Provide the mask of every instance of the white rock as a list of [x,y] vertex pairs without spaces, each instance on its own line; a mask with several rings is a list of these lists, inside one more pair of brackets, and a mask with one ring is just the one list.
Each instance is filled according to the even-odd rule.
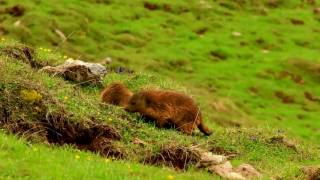
[[234,170],[234,172],[236,172],[247,178],[257,177],[261,177],[262,176],[261,173],[258,172],[252,165],[248,164],[241,164],[239,167]]
[[232,32],[232,34],[234,37],[238,37],[242,36],[242,33],[238,32]]
[[75,60],[71,58],[69,58],[64,64],[59,66],[59,67],[62,66],[64,67],[65,66],[82,65],[85,66],[90,69],[90,71],[94,74],[102,77],[103,76],[107,73],[107,71],[105,67],[100,64],[96,63],[92,63],[81,61],[83,60]]
[[223,178],[225,178],[233,180],[243,180],[247,179],[240,174],[235,172],[232,172],[228,174]]
[[49,73],[49,74],[62,76],[64,79],[76,82],[83,84],[100,84],[102,78],[107,72],[106,68],[100,64],[94,63],[90,63],[79,60],[68,59],[64,64],[55,67],[47,66],[41,69],[40,71]]
[[218,175],[224,177],[226,177],[226,175],[231,173],[233,171],[232,167],[233,168],[230,162],[228,161],[225,162],[225,163],[217,165],[213,165],[209,167],[209,171],[210,171],[217,174]]
[[209,167],[209,171],[218,175],[224,178],[228,179],[241,180],[245,180],[246,178],[244,177],[239,173],[233,171],[233,168],[230,162],[231,161],[227,161],[222,164],[216,165],[212,165],[214,166]]
[[201,164],[216,165],[224,163],[226,160],[227,162],[227,157],[222,155],[215,155],[210,152],[206,152],[201,154],[201,158],[200,162]]

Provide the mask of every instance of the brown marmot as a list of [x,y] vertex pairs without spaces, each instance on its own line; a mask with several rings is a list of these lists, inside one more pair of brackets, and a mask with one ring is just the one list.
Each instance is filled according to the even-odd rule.
[[163,127],[169,124],[173,125],[179,130],[185,133],[191,135],[195,127],[197,127],[206,135],[213,134],[203,123],[199,107],[196,104],[191,97],[180,93],[171,91],[155,90],[144,90],[134,94],[131,98],[128,105],[125,109],[130,112],[138,112],[142,115],[154,121],[158,127]]
[[129,101],[133,94],[123,83],[119,82],[114,82],[105,87],[101,94],[101,98],[102,102],[109,104],[115,105],[123,107],[126,107]]

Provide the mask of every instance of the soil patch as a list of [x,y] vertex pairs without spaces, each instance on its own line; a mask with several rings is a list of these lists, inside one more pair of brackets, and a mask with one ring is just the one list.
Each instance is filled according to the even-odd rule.
[[227,157],[228,159],[232,159],[236,157],[239,153],[235,151],[229,150],[227,150],[223,148],[218,146],[213,146],[215,147],[212,147],[209,151],[213,153],[214,154],[223,155]]
[[43,142],[58,145],[68,144],[73,145],[78,149],[91,151],[99,154],[103,156],[112,156],[116,158],[124,158],[126,155],[126,151],[114,144],[121,139],[120,133],[112,127],[106,124],[94,122],[76,121],[71,118],[72,114],[68,113],[62,108],[56,112],[50,112],[47,107],[47,104],[55,104],[55,102],[42,93],[39,92],[37,95],[29,93],[34,91],[26,90],[28,96],[24,97],[20,88],[14,90],[6,89],[0,89],[0,93],[4,95],[0,99],[0,128],[6,131],[6,132],[16,134],[32,141],[39,142]]
[[33,68],[40,68],[44,66],[44,64],[42,64],[34,60],[34,56],[35,52],[34,49],[30,48],[31,47],[23,46],[20,47],[16,46],[11,47],[7,46],[9,47],[0,48],[0,55],[8,56],[8,57],[19,60],[30,65]]
[[94,123],[76,123],[69,120],[68,117],[61,114],[48,114],[42,118],[35,122],[30,122],[22,120],[14,120],[10,118],[10,114],[7,109],[4,108],[3,112],[0,115],[0,127],[8,132],[20,135],[28,139],[42,141],[47,142],[51,144],[62,145],[66,144],[75,145],[79,149],[84,150],[88,150],[99,154],[103,156],[112,156],[117,158],[121,158],[125,157],[125,152],[119,148],[114,145],[113,141],[117,141],[121,139],[121,134],[112,127],[104,124]]
[[194,151],[189,148],[181,146],[173,145],[167,145],[163,147],[162,147],[158,153],[150,156],[145,159],[145,163],[156,165],[161,165],[168,166],[174,168],[178,170],[187,170],[187,169],[189,165],[194,165],[200,160],[200,156],[198,152]]
[[9,7],[5,9],[5,12],[13,16],[20,17],[18,16],[22,16],[24,15],[26,10],[23,6],[19,5],[14,5],[16,6]]

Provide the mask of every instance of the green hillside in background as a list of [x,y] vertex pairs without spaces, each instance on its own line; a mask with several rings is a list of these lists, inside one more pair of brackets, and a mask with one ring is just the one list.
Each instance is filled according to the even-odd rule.
[[[76,145],[56,146],[43,143],[42,139],[24,137],[7,135],[5,127],[0,136],[0,179],[36,179],[40,178],[47,179],[81,178],[86,179],[130,179],[206,179],[219,178],[199,169],[191,162],[186,171],[177,171],[172,168],[157,166],[145,162],[144,158],[159,154],[164,147],[185,147],[196,145],[216,153],[235,154],[232,164],[250,163],[260,171],[266,178],[285,179],[302,179],[307,178],[300,169],[307,166],[316,166],[320,164],[320,17],[320,1],[280,0],[239,0],[235,1],[221,0],[190,0],[186,1],[150,0],[21,0],[0,1],[0,107],[12,110],[14,119],[22,119],[32,123],[42,118],[42,111],[47,111],[68,121],[86,126],[92,122],[104,123],[117,130],[122,138],[111,143],[117,157],[113,160],[110,155],[99,156],[91,152],[75,150]],[[205,122],[215,133],[209,137],[203,137],[199,131],[190,137],[172,129],[158,129],[154,124],[146,123],[138,116],[124,112],[121,108],[101,104],[99,97],[102,87],[96,86],[81,86],[37,71],[8,52],[19,52],[25,46],[31,48],[36,61],[43,65],[59,65],[69,58],[101,63],[110,62],[107,66],[110,72],[103,80],[103,86],[115,81],[122,81],[133,91],[148,87],[181,91],[191,95],[200,105]],[[37,102],[30,106],[23,94],[24,90],[34,95]],[[119,74],[111,71],[120,68],[132,70],[132,74]],[[138,139],[146,143],[142,145],[132,143]],[[6,114],[0,111],[0,118]]]

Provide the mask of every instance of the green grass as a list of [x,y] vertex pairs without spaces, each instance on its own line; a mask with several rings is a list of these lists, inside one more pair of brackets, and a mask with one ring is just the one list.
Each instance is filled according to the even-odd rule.
[[160,168],[142,165],[134,162],[126,161],[117,161],[106,158],[102,158],[97,155],[91,153],[78,151],[69,146],[60,147],[58,148],[54,147],[34,144],[27,144],[27,141],[19,140],[15,137],[6,135],[2,132],[0,134],[0,151],[1,163],[0,178],[3,179],[128,179],[130,176],[130,179],[170,179],[170,175],[177,179],[195,179],[197,178],[208,179],[212,176],[207,173],[201,173],[194,170],[186,173],[177,172],[168,168]]
[[[7,84],[27,85],[57,100],[59,104],[75,115],[74,120],[90,121],[90,117],[94,116],[99,121],[111,124],[121,131],[124,138],[119,144],[132,154],[136,153],[131,149],[138,148],[143,153],[128,159],[136,163],[146,150],[157,151],[161,145],[176,142],[186,145],[194,143],[200,144],[209,149],[215,145],[240,153],[232,163],[248,162],[252,164],[269,177],[277,176],[289,179],[300,177],[299,167],[311,164],[319,164],[320,123],[318,122],[320,103],[306,99],[303,93],[308,92],[320,98],[319,81],[320,75],[318,71],[320,64],[319,54],[320,42],[319,17],[313,14],[311,5],[303,4],[299,0],[281,1],[278,8],[272,8],[263,1],[258,2],[247,0],[240,4],[230,1],[182,1],[152,0],[159,8],[153,11],[146,9],[142,0],[130,1],[107,0],[103,1],[83,0],[85,1],[67,0],[57,2],[53,0],[41,1],[21,1],[8,0],[4,7],[20,4],[26,8],[26,13],[21,17],[13,17],[7,14],[0,14],[2,20],[1,26],[9,33],[2,35],[5,39],[0,41],[0,47],[17,46],[10,39],[14,39],[35,47],[38,59],[53,65],[57,65],[69,57],[99,62],[108,56],[113,59],[111,66],[125,66],[137,71],[132,75],[111,74],[104,78],[104,85],[116,80],[124,81],[130,89],[135,90],[145,87],[179,90],[192,95],[199,103],[203,112],[205,123],[216,132],[211,138],[205,138],[200,136],[188,137],[172,130],[160,130],[153,125],[143,123],[134,115],[127,114],[118,108],[102,106],[98,103],[100,88],[96,87],[80,88],[63,80],[35,72],[25,65],[15,63],[3,56],[5,64],[1,70],[0,84],[10,90]],[[268,138],[282,134],[295,142],[301,152],[296,153],[285,147],[268,143]],[[129,143],[136,137],[147,142],[157,141],[155,145],[149,144],[144,150]],[[285,104],[274,94],[279,91],[293,97],[294,103]],[[301,78],[304,83],[297,83],[289,76],[281,76],[284,71]],[[69,39],[64,42],[55,31],[57,29],[64,33]],[[303,25],[292,24],[290,19],[299,19],[303,21]],[[128,116],[133,122],[122,121],[122,115]],[[25,79],[16,78],[20,74],[27,74]],[[77,174],[78,169],[70,169],[70,174]],[[199,176],[208,176],[205,172],[199,172]],[[20,27],[12,25],[20,20]],[[139,174],[137,178],[149,178]],[[57,107],[49,105],[54,112]],[[242,36],[234,36],[238,31]],[[242,128],[234,128],[235,123]],[[122,166],[114,163],[114,167]],[[123,178],[129,177],[124,173]]]
[[[235,165],[244,162],[254,164],[267,178],[276,174],[282,177],[289,178],[302,175],[299,169],[304,165],[319,163],[317,147],[296,139],[292,137],[286,137],[295,142],[299,152],[296,152],[282,143],[278,144],[270,143],[270,138],[277,136],[287,136],[287,134],[271,127],[239,128],[224,128],[215,124],[207,123],[210,128],[215,130],[215,134],[207,138],[198,133],[193,136],[187,136],[173,130],[157,129],[154,124],[144,123],[138,116],[126,113],[120,108],[109,106],[101,105],[99,101],[99,95],[102,88],[89,86],[82,87],[57,77],[51,77],[44,73],[40,73],[26,64],[2,55],[0,72],[3,72],[0,81],[0,89],[3,94],[2,102],[7,102],[5,107],[11,109],[11,115],[17,119],[23,119],[27,121],[35,121],[38,116],[37,110],[40,105],[30,100],[34,96],[25,98],[25,95],[20,93],[24,90],[31,92],[34,90],[41,95],[44,106],[47,106],[49,112],[60,112],[62,107],[66,114],[72,113],[69,120],[84,123],[92,121],[92,116],[96,122],[103,122],[113,126],[119,131],[122,137],[121,141],[114,142],[115,146],[127,154],[125,160],[135,164],[142,161],[149,154],[156,154],[162,146],[171,144],[189,146],[196,144],[207,149],[218,147],[237,154],[236,158],[232,161]],[[154,75],[142,74],[125,75],[111,74],[103,78],[106,84],[113,81],[120,80],[128,85],[129,89],[135,90],[146,87],[181,90],[181,86],[165,78],[160,78]],[[205,171],[197,170],[194,175],[192,170],[180,175],[188,177],[189,173],[198,178],[205,177],[209,177]],[[135,137],[147,143],[144,147],[132,143]],[[41,57],[47,57],[50,55],[40,54],[34,58],[43,63],[47,61]],[[56,177],[63,176],[63,172],[59,172],[52,171],[48,176]],[[33,168],[37,168],[38,165],[32,161],[27,161],[31,172]],[[72,174],[80,175],[76,172],[80,169],[68,169],[71,178],[73,178]],[[8,163],[17,158],[11,155],[2,161]],[[124,173],[123,178],[127,177],[128,169],[121,169],[119,174]],[[133,175],[137,178],[149,178],[140,173]],[[94,174],[100,174],[99,168],[87,176],[89,177]],[[87,161],[79,164],[80,167],[87,168]],[[12,176],[17,173],[9,171],[6,176]],[[19,163],[15,163],[18,169],[24,167]],[[114,168],[118,170],[118,161],[115,161]],[[31,173],[26,175],[31,177],[36,176],[36,174]],[[40,146],[45,149],[49,147],[35,144],[35,146]],[[49,168],[52,165],[48,164],[43,167]],[[18,74],[25,74],[22,78]],[[23,107],[16,110],[15,107]],[[69,152],[73,157],[76,155]],[[45,151],[50,152],[52,148]],[[35,142],[40,143],[41,139]],[[55,155],[51,158],[58,158]],[[142,171],[149,171],[147,168]],[[39,99],[37,95],[35,100]],[[28,133],[24,136],[28,137]],[[52,162],[60,160],[57,159]]]
[[[71,57],[96,61],[100,61],[106,57],[113,57],[113,66],[120,65],[126,65],[138,71],[145,71],[164,76],[169,76],[193,88],[209,91],[204,99],[213,100],[206,96],[226,97],[250,110],[248,115],[257,120],[259,124],[270,125],[287,130],[294,135],[315,142],[320,138],[319,125],[316,121],[317,111],[305,112],[304,107],[319,107],[319,103],[308,102],[303,96],[304,90],[319,96],[315,80],[304,76],[303,72],[291,70],[290,61],[296,59],[318,64],[318,54],[320,37],[318,32],[319,20],[312,12],[312,6],[295,1],[280,3],[278,8],[270,8],[263,2],[257,3],[248,0],[238,4],[230,2],[211,2],[201,3],[197,1],[188,1],[188,3],[181,1],[172,2],[168,1],[152,1],[159,7],[154,12],[144,8],[143,1],[98,1],[80,1],[82,2],[66,0],[52,6],[52,1],[29,1],[22,4],[26,9],[25,16],[12,18],[8,15],[4,15],[3,27],[9,32],[5,37],[17,39],[25,43],[40,47],[50,47],[56,51],[60,51]],[[296,104],[282,104],[274,95],[274,91],[284,91],[298,99]],[[282,71],[289,71],[301,76],[305,82],[302,86],[293,82],[288,78],[280,79],[276,75]],[[69,38],[64,42],[55,31],[57,29],[62,32]],[[295,25],[291,23],[291,19],[301,19],[305,25]],[[260,92],[254,95],[247,90],[253,86]],[[218,121],[212,115],[208,114],[211,123]],[[305,115],[309,117],[301,121],[296,116]],[[10,0],[6,6],[18,4],[16,1]],[[241,37],[233,36],[234,32],[241,32]],[[15,21],[20,21],[20,27],[13,26]],[[267,11],[264,15],[259,11]],[[167,12],[165,6],[170,7]]]

